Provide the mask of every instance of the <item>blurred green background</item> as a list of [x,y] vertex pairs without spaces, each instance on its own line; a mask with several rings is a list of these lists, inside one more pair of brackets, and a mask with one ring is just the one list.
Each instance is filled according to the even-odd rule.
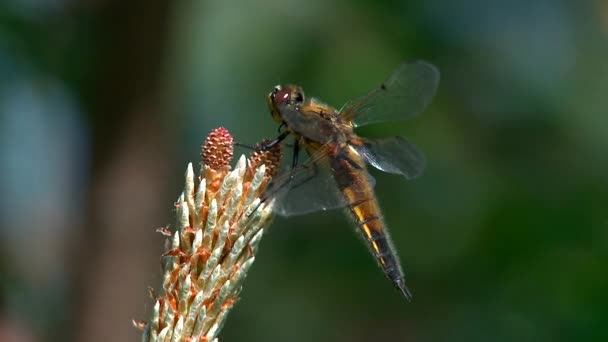
[[198,163],[200,143],[212,128],[226,126],[238,141],[251,144],[276,134],[276,127],[267,110],[265,96],[275,84],[293,82],[335,107],[377,85],[403,59],[424,59],[436,65],[443,74],[438,93],[426,113],[408,122],[370,126],[359,132],[364,136],[405,135],[425,152],[429,164],[423,177],[409,183],[396,176],[375,173],[377,193],[415,299],[407,304],[385,279],[342,211],[276,220],[266,236],[242,294],[220,337],[226,341],[608,341],[608,2],[601,0],[334,1],[124,1],[6,0],[0,4],[0,336],[0,341],[132,341],[140,339],[130,319],[148,319],[152,306],[146,287],[160,288],[160,257],[165,239],[153,230],[173,222],[173,203],[181,190],[186,163]]

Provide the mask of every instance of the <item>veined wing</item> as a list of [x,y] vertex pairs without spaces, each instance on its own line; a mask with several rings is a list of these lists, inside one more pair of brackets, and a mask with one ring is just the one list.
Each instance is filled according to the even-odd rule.
[[405,120],[423,111],[429,103],[436,92],[440,76],[438,69],[434,66],[424,61],[403,62],[385,81],[381,86],[361,98],[348,102],[339,113],[347,120],[353,122],[356,127],[378,122]]
[[[346,206],[347,202],[343,195],[338,188],[336,182],[329,166],[329,159],[328,148],[325,147],[317,151],[303,164],[292,170],[287,171],[275,179],[265,194],[266,197],[275,198],[274,211],[282,216],[288,216],[301,215],[318,211],[339,208]],[[373,186],[374,182],[373,178],[369,174],[369,180]]]
[[365,139],[363,145],[355,147],[359,153],[369,164],[382,171],[401,175],[408,179],[412,179],[418,177],[424,169],[426,164],[424,156],[415,146],[404,138],[399,136],[379,139]]

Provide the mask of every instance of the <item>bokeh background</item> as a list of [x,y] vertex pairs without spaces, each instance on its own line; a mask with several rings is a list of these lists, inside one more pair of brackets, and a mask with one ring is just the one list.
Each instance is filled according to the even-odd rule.
[[425,59],[440,68],[442,78],[437,96],[425,114],[407,122],[366,127],[359,132],[365,136],[405,135],[425,152],[429,164],[422,178],[409,182],[395,176],[376,173],[378,195],[414,294],[414,302],[406,303],[383,276],[341,211],[277,220],[266,235],[239,302],[231,314],[220,338],[227,341],[608,341],[608,27],[608,4],[605,0],[573,1],[547,0],[377,1],[373,0],[147,1],[3,0],[0,7],[0,341],[135,341],[140,333],[131,326],[131,319],[148,319],[152,306],[147,287],[160,288],[160,257],[165,239],[154,230],[173,222],[173,203],[179,194],[187,161],[198,162],[201,142],[211,129],[224,125],[240,142],[252,144],[277,133],[264,98],[275,83],[297,82],[310,94],[337,106],[379,84],[402,59]]

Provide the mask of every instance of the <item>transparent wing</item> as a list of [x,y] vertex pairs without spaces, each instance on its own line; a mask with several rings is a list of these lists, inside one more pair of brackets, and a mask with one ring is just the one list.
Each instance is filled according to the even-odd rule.
[[421,174],[425,167],[425,159],[423,154],[412,144],[402,137],[389,137],[391,138],[371,139],[366,139],[363,145],[357,147],[357,150],[369,164],[382,171],[395,174],[399,174],[403,176],[407,179],[412,179],[417,177]]
[[[287,171],[275,179],[266,192],[265,196],[275,198],[275,204],[274,211],[282,216],[288,216],[301,215],[318,211],[339,208],[346,206],[347,204],[346,200],[338,188],[334,178],[340,176],[333,174],[329,166],[328,159],[327,148],[323,148],[315,153],[302,165],[292,170]],[[374,185],[374,180],[369,174],[369,181]]]
[[363,97],[347,103],[340,112],[346,120],[351,121],[357,126],[378,122],[405,120],[423,111],[430,102],[437,89],[440,76],[438,69],[434,66],[423,61],[402,62],[383,84]]
[[346,202],[344,198],[336,186],[333,178],[326,167],[312,163],[301,166],[287,173],[286,181],[279,192],[275,204],[275,212],[282,216],[286,216],[301,215],[322,210],[328,210],[345,206]]

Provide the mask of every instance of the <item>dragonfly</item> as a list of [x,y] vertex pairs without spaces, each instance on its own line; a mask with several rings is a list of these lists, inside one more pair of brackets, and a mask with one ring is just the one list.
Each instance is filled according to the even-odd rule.
[[[282,142],[289,136],[293,136],[293,156],[291,167],[270,184],[264,195],[264,200],[275,198],[274,211],[282,216],[290,216],[337,208],[346,208],[384,274],[408,301],[413,297],[405,282],[405,277],[382,215],[379,203],[374,193],[375,180],[368,171],[368,165],[385,172],[400,175],[408,179],[417,178],[425,167],[425,157],[414,145],[401,136],[373,139],[362,138],[355,133],[354,128],[374,123],[405,120],[423,111],[427,106],[436,92],[439,81],[439,71],[435,66],[421,60],[401,63],[381,85],[362,97],[347,103],[338,110],[314,98],[307,98],[301,87],[296,85],[276,86],[269,94],[267,100],[272,117],[279,125],[280,134],[262,148],[267,149]],[[300,165],[300,153],[303,149],[310,157]]]

